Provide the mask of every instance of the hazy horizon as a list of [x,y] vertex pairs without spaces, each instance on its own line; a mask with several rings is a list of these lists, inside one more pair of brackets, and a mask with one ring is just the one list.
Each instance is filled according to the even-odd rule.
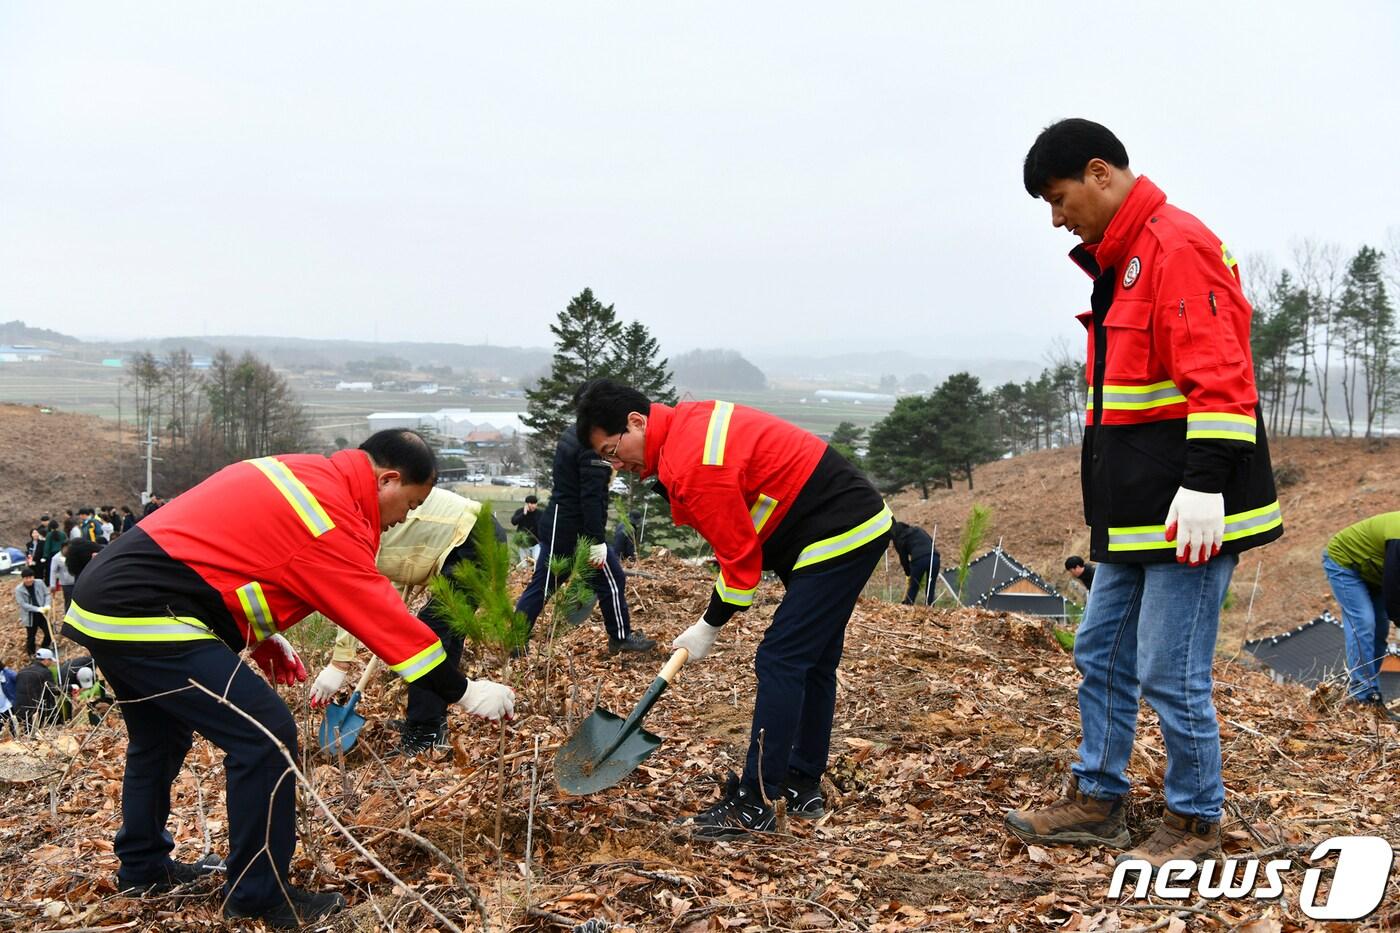
[[1251,276],[1261,255],[1283,266],[1297,238],[1337,242],[1343,251],[1400,241],[1400,191],[1368,180],[1396,157],[1400,126],[1372,103],[1400,85],[1400,6],[1375,1],[1328,7],[1302,3],[1181,4],[1077,17],[1041,4],[754,7],[548,4],[525,8],[422,3],[390,8],[215,5],[7,3],[0,12],[0,315],[79,336],[153,337],[235,334],[549,347],[548,323],[582,287],[653,330],[667,356],[702,347],[805,356],[910,348],[922,355],[1038,359],[1055,340],[1083,344],[1074,313],[1086,307],[1089,281],[1064,258],[1076,240],[1050,226],[1048,208],[1021,190],[1020,161],[1039,128],[1062,116],[1087,116],[1108,124],[1124,140],[1134,166],[1223,237]]

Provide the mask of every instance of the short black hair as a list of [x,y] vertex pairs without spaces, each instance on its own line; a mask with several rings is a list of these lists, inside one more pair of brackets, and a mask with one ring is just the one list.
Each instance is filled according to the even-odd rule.
[[628,414],[634,411],[648,415],[652,402],[635,388],[603,377],[584,384],[577,395],[576,435],[585,448],[590,445],[593,428],[599,428],[609,435],[626,431]]
[[431,482],[436,478],[437,466],[434,451],[424,438],[417,431],[396,428],[378,431],[363,442],[358,448],[369,454],[375,465],[381,468],[399,471],[404,481],[412,486]]
[[1075,568],[1085,566],[1085,562],[1081,556],[1077,555],[1072,555],[1066,559],[1064,565],[1067,571],[1071,570]]
[[533,494],[525,496],[524,502],[531,504],[537,504],[539,500],[537,496]]
[[31,578],[35,576],[35,571],[31,566],[25,565],[21,571],[21,578],[29,577]]
[[1059,120],[1042,130],[1025,157],[1023,168],[1023,180],[1025,188],[1032,198],[1039,198],[1052,181],[1059,179],[1083,180],[1087,164],[1096,157],[1122,170],[1129,167],[1128,155],[1121,141],[1103,125],[1081,118]]

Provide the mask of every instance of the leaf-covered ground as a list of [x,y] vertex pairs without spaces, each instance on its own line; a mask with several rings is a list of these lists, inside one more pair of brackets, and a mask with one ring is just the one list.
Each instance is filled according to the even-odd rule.
[[[753,690],[752,655],[782,589],[774,582],[760,589],[760,603],[728,625],[715,655],[684,669],[646,722],[666,742],[622,785],[588,798],[566,797],[552,779],[553,750],[595,704],[625,715],[665,659],[608,656],[598,620],[559,636],[551,652],[538,642],[512,673],[521,699],[506,738],[508,775],[502,853],[493,848],[499,734],[496,727],[454,717],[454,751],[407,761],[388,757],[395,736],[385,721],[402,713],[402,687],[383,677],[359,706],[371,723],[345,763],[307,754],[306,774],[335,817],[411,890],[388,881],[301,793],[301,843],[294,861],[294,881],[343,890],[353,906],[331,929],[446,929],[422,904],[426,900],[461,929],[532,930],[561,930],[593,920],[592,929],[699,931],[816,930],[1285,930],[1318,928],[1296,906],[1302,865],[1314,844],[1333,835],[1373,833],[1400,847],[1400,731],[1340,708],[1338,694],[1277,685],[1242,659],[1220,657],[1216,669],[1229,810],[1224,830],[1229,855],[1263,852],[1295,862],[1284,897],[1275,901],[1107,901],[1113,851],[1025,847],[1001,828],[1005,811],[1054,798],[1063,785],[1078,737],[1073,664],[1038,620],[964,610],[943,612],[862,600],[849,629],[826,792],[830,812],[816,824],[790,820],[780,833],[733,843],[695,843],[675,820],[711,803],[724,771],[742,766]],[[4,787],[0,819],[0,929],[221,930],[218,895],[211,885],[148,900],[116,896],[112,879],[125,736],[117,717],[94,729],[85,723],[2,747],[63,769],[73,740],[82,744],[66,773]],[[663,557],[643,563],[629,588],[635,623],[665,643],[698,616],[708,595],[710,571]],[[219,751],[198,739],[176,788],[171,824],[181,859],[224,848],[223,773]],[[1163,749],[1153,714],[1145,709],[1132,769],[1136,785],[1128,817],[1136,839],[1148,834],[1160,812]],[[1393,877],[1382,908],[1362,928],[1400,929],[1400,879]],[[295,710],[306,711],[303,689],[283,694]],[[314,743],[315,719],[303,711],[303,739]]]

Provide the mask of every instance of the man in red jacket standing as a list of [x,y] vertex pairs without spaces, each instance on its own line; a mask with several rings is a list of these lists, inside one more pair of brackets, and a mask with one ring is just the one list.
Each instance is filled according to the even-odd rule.
[[299,657],[280,633],[316,610],[338,621],[404,679],[491,720],[513,714],[511,689],[481,679],[469,682],[449,663],[438,637],[410,612],[374,563],[381,532],[403,520],[431,491],[437,470],[432,449],[415,432],[392,430],[373,434],[360,448],[334,454],[264,457],[230,465],[154,513],[101,552],[79,577],[62,633],[88,648],[120,702],[129,737],[122,795],[122,826],[114,841],[120,889],[160,890],[196,878],[199,868],[169,858],[175,842],[166,829],[172,785],[197,730],[225,752],[229,845],[224,916],[260,920],[273,928],[290,929],[344,907],[339,893],[302,891],[286,882],[295,840],[295,785],[273,737],[297,756],[297,724],[277,692],[239,659],[245,646],[270,680],[286,685],[307,679]]
[[1076,636],[1074,661],[1084,677],[1078,694],[1082,736],[1071,789],[1051,806],[1007,814],[1007,827],[1021,839],[1038,843],[1124,846],[1130,841],[1122,810],[1141,697],[1158,713],[1167,757],[1164,821],[1141,846],[1121,856],[1161,865],[1171,859],[1200,859],[1217,848],[1224,793],[1212,670],[1220,609],[1240,552],[1278,538],[1283,532],[1250,356],[1250,308],[1240,287],[1238,264],[1223,243],[1195,217],[1173,206],[1151,180],[1131,172],[1125,147],[1107,128],[1090,121],[1071,118],[1044,129],[1024,159],[1026,192],[1049,203],[1053,222],[1081,239],[1070,256],[1094,280],[1090,311],[1079,316],[1088,331],[1089,410],[1082,452],[1081,476],[1092,558],[1099,562],[1090,599]]
[[787,589],[754,659],[757,684],[750,743],[742,778],[730,775],[720,802],[693,818],[698,839],[722,839],[772,829],[776,815],[767,801],[785,798],[787,811],[798,818],[819,818],[825,805],[818,783],[826,768],[836,695],[836,672],[843,650],[845,630],[856,601],[886,549],[893,516],[869,481],[837,452],[814,435],[764,412],[716,400],[670,406],[653,403],[635,389],[602,379],[586,387],[578,399],[578,439],[618,468],[656,479],[677,524],[695,528],[712,546],[721,570],[702,617],[672,642],[698,661],[710,653],[726,620],[752,604],[764,569],[774,571]]

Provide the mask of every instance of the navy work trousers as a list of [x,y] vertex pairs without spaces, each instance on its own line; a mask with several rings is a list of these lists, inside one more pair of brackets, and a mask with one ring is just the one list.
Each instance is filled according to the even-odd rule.
[[806,778],[817,778],[826,770],[836,698],[836,671],[842,656],[846,627],[859,596],[883,555],[889,539],[886,534],[828,569],[816,568],[790,577],[785,594],[754,656],[757,691],[743,782],[755,790],[759,787],[759,734],[763,735],[762,782],[770,800],[778,797],[791,770]]
[[263,732],[226,705],[189,684],[193,679],[253,718],[281,741],[296,761],[297,731],[291,712],[272,687],[222,642],[213,639],[195,641],[171,655],[143,656],[123,652],[119,645],[91,647],[91,654],[118,699],[129,736],[121,805],[123,823],[115,838],[114,851],[120,859],[119,880],[131,884],[163,879],[174,841],[166,827],[172,786],[197,731],[225,753],[229,847],[225,895],[240,908],[260,909],[280,902],[295,841],[295,780],[280,750]]
[[[448,702],[433,690],[421,685],[420,680],[408,684],[405,718],[409,723],[435,726],[445,721]],[[438,636],[446,652],[446,663],[454,670],[458,668],[464,646],[464,637],[453,632],[435,610],[436,600],[430,600],[418,614],[418,618]]]
[[[546,601],[565,580],[550,572],[550,560],[554,552],[571,558],[580,538],[570,529],[561,529],[558,537],[551,536],[549,526],[542,522],[539,557],[536,562],[533,577],[517,601],[516,610],[527,617],[532,628]],[[615,551],[608,547],[606,560],[603,567],[593,568],[590,581],[591,587],[597,595],[608,637],[617,640],[626,640],[630,634],[630,617],[625,594],[625,573]]]

